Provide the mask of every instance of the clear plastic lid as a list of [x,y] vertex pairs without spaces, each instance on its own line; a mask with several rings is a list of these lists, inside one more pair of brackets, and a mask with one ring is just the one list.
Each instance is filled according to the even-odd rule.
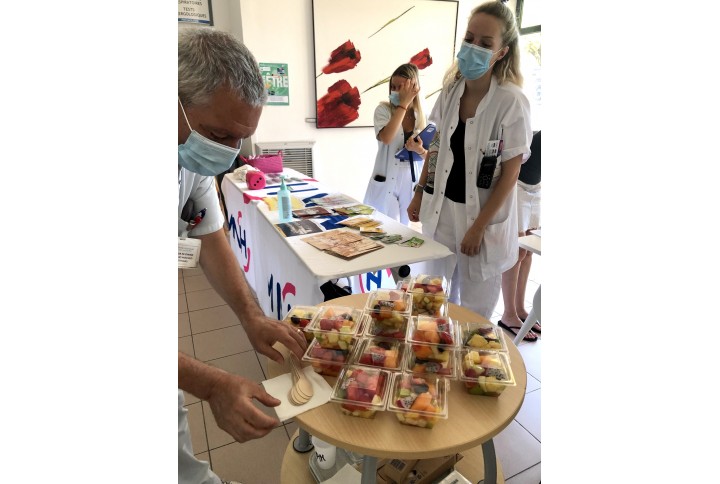
[[449,284],[446,278],[441,275],[435,275],[419,274],[413,278],[412,283],[410,288],[410,292],[415,293],[431,294],[434,295],[439,294],[445,297],[449,294]]
[[305,331],[313,334],[314,338],[325,348],[348,350],[352,349],[351,344],[362,327],[363,314],[361,310],[340,306],[323,306],[312,321],[305,327]]
[[447,359],[443,361],[418,359],[414,351],[406,351],[404,357],[402,364],[402,372],[410,374],[420,377],[428,377],[435,376],[452,379],[457,379],[457,369],[458,365],[455,350],[446,351]]
[[422,360],[447,361],[451,355],[451,351],[459,347],[459,339],[457,335],[457,328],[453,320],[448,317],[440,317],[418,316],[410,319],[406,337],[406,341],[411,347],[417,358]]
[[286,315],[284,318],[285,321],[289,321],[292,325],[301,329],[305,328],[312,320],[323,308],[322,306],[305,306],[299,305],[293,307]]
[[395,289],[379,289],[369,293],[369,296],[365,308],[369,312],[382,312],[387,313],[396,312],[402,314],[409,314],[411,310],[412,298],[408,293]]
[[347,365],[341,372],[334,387],[330,401],[342,404],[343,408],[350,411],[379,410],[384,410],[386,403],[388,385],[390,385],[392,372],[378,368],[356,365]]
[[407,332],[407,328],[411,318],[409,314],[402,314],[395,312],[388,314],[380,312],[365,310],[365,326],[364,335],[367,337],[379,337],[404,341]]
[[458,324],[460,335],[461,345],[466,348],[479,350],[508,352],[503,331],[496,325],[489,322],[464,322]]
[[342,368],[347,365],[352,355],[351,350],[346,350],[334,348],[323,348],[318,340],[314,340],[310,342],[306,351],[302,358],[302,361],[309,362],[316,373],[328,376],[338,376]]
[[424,427],[431,428],[438,419],[448,419],[447,395],[449,380],[436,376],[420,377],[405,373],[395,373],[393,379],[391,390],[386,409],[400,414],[399,418],[402,423]]
[[353,354],[349,364],[377,367],[393,371],[398,371],[401,367],[402,361],[406,348],[405,343],[397,340],[389,340],[382,338],[363,338],[358,344],[357,350]]

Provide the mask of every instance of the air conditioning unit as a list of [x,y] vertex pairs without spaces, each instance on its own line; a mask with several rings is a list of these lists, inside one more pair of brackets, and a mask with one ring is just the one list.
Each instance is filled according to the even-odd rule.
[[313,170],[313,149],[314,141],[287,141],[285,142],[260,142],[256,143],[256,154],[274,154],[279,151],[283,151],[283,167],[291,168],[310,177],[314,177]]

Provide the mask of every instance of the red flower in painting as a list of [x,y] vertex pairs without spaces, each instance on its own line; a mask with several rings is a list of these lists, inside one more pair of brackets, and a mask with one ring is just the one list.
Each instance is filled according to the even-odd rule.
[[359,91],[356,87],[351,87],[349,83],[343,79],[330,86],[327,93],[317,101],[317,127],[321,128],[342,127],[359,118],[358,108],[361,103]]
[[330,56],[328,63],[322,70],[323,74],[338,73],[352,69],[360,62],[361,58],[360,52],[356,50],[354,44],[349,40],[348,40],[333,51]]
[[430,55],[429,50],[430,49],[426,48],[414,56],[410,60],[410,62],[418,67],[418,69],[423,69],[431,65],[433,61]]

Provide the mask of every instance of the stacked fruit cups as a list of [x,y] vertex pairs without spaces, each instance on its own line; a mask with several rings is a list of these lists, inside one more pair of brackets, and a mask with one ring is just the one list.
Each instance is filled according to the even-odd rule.
[[358,334],[362,332],[364,315],[362,311],[342,306],[322,306],[310,323],[305,326],[304,331],[312,336],[312,340],[308,347],[302,361],[310,362],[315,372],[327,376],[338,376],[343,368],[348,362],[358,340]]
[[500,328],[491,323],[483,322],[468,322],[460,324],[460,335],[462,342],[462,348],[458,353],[460,379],[469,394],[497,397],[509,386],[515,386],[515,381],[510,365],[510,361],[504,336]]

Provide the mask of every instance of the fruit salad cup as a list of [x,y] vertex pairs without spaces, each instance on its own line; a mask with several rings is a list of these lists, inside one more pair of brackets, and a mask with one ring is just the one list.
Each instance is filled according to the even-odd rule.
[[355,365],[349,365],[343,369],[336,383],[330,400],[339,404],[341,410],[344,414],[364,418],[373,418],[376,412],[385,408],[387,391],[391,378],[391,372],[381,369]]
[[457,375],[457,360],[454,354],[456,350],[449,350],[448,361],[443,361],[423,360],[416,357],[414,352],[410,351],[406,352],[404,360],[402,364],[402,371],[417,377],[426,377],[437,376],[452,379],[456,379]]
[[[285,316],[284,321],[286,321],[294,327],[303,331],[309,324],[322,308],[323,307],[309,306],[296,306]],[[304,332],[308,344],[314,337],[312,333]]]
[[448,380],[437,376],[417,377],[410,374],[395,373],[387,406],[387,410],[394,412],[401,423],[430,429],[441,419],[448,419],[447,398]]
[[394,371],[400,371],[402,360],[406,347],[403,341],[392,340],[388,340],[381,338],[364,338],[358,344],[358,349],[354,353],[349,364],[378,367],[384,369]]
[[414,278],[408,292],[412,295],[412,316],[427,315],[437,317],[443,316],[447,314],[448,284],[444,276],[433,276],[421,274]]
[[482,350],[490,350],[508,352],[507,347],[503,333],[496,325],[489,322],[466,322],[458,324],[461,337],[461,343],[463,347],[471,349]]
[[378,336],[397,339],[401,340],[404,339],[410,314],[412,299],[410,295],[401,291],[395,290],[390,290],[380,289],[375,291],[371,292],[365,307],[365,312],[369,317],[367,321],[368,327],[364,333],[369,336]]
[[411,319],[406,337],[406,342],[411,348],[416,358],[420,360],[442,362],[448,362],[453,355],[455,349],[459,347],[457,335],[457,327],[452,319],[445,317],[440,317],[418,316]]
[[321,375],[334,377],[338,376],[342,369],[347,365],[351,355],[348,350],[322,348],[318,340],[313,340],[309,345],[301,361],[309,362],[315,372]]
[[351,351],[353,342],[358,331],[361,327],[362,311],[342,306],[323,306],[311,323],[306,326],[305,331],[311,333],[323,348],[344,350]]
[[383,320],[380,313],[365,310],[365,326],[364,335],[371,338],[374,337],[396,340],[404,342],[409,322],[411,318],[409,314],[394,314]]
[[459,352],[460,368],[460,378],[469,394],[497,397],[508,387],[516,385],[507,355],[499,352],[481,351],[464,348]]

